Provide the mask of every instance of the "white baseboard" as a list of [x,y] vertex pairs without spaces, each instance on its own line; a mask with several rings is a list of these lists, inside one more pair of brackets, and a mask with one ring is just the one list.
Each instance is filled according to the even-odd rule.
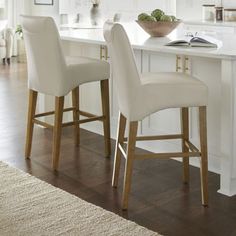
[[232,180],[231,179],[231,184],[229,188],[225,189],[226,188],[220,188],[218,191],[218,193],[231,197],[236,195],[236,179]]

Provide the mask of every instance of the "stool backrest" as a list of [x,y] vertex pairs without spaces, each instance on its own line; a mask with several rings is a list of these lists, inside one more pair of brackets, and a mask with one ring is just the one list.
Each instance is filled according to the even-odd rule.
[[127,35],[122,25],[118,23],[115,23],[108,21],[104,25],[104,37],[107,43],[108,49],[110,53],[111,59],[111,64],[113,73],[113,77],[116,85],[119,106],[121,111],[127,112],[131,109],[132,103],[131,105],[132,98],[137,94],[137,89],[140,85],[140,77],[135,60],[133,50],[130,43]]
[[56,96],[61,96],[63,93],[63,88],[65,83],[66,65],[61,45],[61,42],[57,27],[54,21],[51,17],[25,16],[21,16],[21,22],[23,30],[23,35],[25,43],[27,57],[28,71],[28,85],[30,89],[43,93]]

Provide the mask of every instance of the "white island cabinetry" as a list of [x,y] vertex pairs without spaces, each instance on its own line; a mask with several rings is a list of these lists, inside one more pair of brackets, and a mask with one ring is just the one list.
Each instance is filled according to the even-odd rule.
[[[217,173],[221,174],[221,183],[220,192],[229,196],[236,194],[236,155],[234,146],[236,142],[236,114],[235,86],[236,72],[236,45],[233,43],[236,39],[236,35],[232,34],[217,35],[223,42],[223,47],[219,49],[168,47],[164,46],[170,39],[174,39],[175,35],[170,35],[169,38],[150,38],[138,29],[128,28],[129,36],[134,49],[138,67],[142,73],[150,72],[169,71],[176,71],[177,68],[180,73],[190,73],[201,80],[208,85],[209,91],[208,122],[209,167],[209,169]],[[102,35],[102,30],[79,30],[75,31],[65,31],[60,33],[63,41],[63,46],[67,55],[88,56],[101,59],[101,55],[109,60],[109,52],[106,56],[106,49],[100,50],[106,46]],[[169,109],[154,114],[142,121],[140,125],[139,132],[146,135],[155,134],[175,133],[180,131],[179,116],[179,109]],[[82,108],[96,113],[100,113],[100,89],[97,83],[85,85],[81,86],[81,90],[80,99]],[[161,142],[150,142],[138,143],[139,146],[151,151],[172,151],[178,149],[177,143],[173,141],[163,141]],[[114,84],[111,76],[110,84],[112,131],[112,137],[116,137],[116,128],[117,124],[118,108]],[[198,128],[197,111],[194,107],[190,112],[190,123],[191,121],[190,134],[191,140],[198,145]],[[96,123],[82,127],[98,133],[103,133],[100,125]],[[200,164],[198,158],[192,158],[192,163],[197,166]]]
[[[220,167],[219,133],[220,119],[220,109],[219,105],[220,101],[220,81],[221,69],[220,61],[215,59],[192,57],[185,57],[179,56],[178,62],[179,72],[183,71],[185,66],[186,73],[190,73],[200,79],[207,83],[210,91],[209,107],[208,112],[208,119],[212,121],[208,123],[209,130],[208,135],[209,139],[210,161],[210,167],[213,172],[218,172]],[[140,124],[140,128],[139,130],[141,134],[159,134],[176,133],[180,132],[180,116],[179,109],[170,109],[159,112],[148,117]],[[143,73],[154,72],[165,72],[176,71],[176,55],[165,53],[157,53],[149,51],[145,51],[136,49],[135,52],[136,59],[139,70]],[[100,94],[99,83],[93,83],[81,86],[80,100],[82,109],[99,114],[101,111]],[[88,56],[94,58],[101,58],[106,59],[106,49],[101,50],[101,46],[83,43],[64,41],[63,43],[66,54],[72,56]],[[115,138],[118,115],[118,107],[115,88],[111,73],[110,89],[111,93],[110,97],[111,109],[111,114],[112,136]],[[167,148],[173,151],[180,146],[176,142],[170,141],[160,143],[154,142],[143,142],[138,145],[151,151],[163,151]],[[193,108],[190,113],[191,124],[190,132],[190,136],[193,142],[198,142],[197,117],[196,110]],[[102,125],[98,122],[91,124],[87,124],[82,127],[101,134],[102,134]],[[198,160],[193,158],[192,161],[193,165],[198,165]]]

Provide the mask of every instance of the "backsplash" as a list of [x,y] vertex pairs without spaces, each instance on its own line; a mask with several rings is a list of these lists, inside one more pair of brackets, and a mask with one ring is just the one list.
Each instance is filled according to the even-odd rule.
[[[205,4],[211,4],[220,5],[221,1],[219,0],[176,0],[176,7],[177,17],[182,19],[189,20],[200,20],[202,17],[202,5]],[[234,0],[222,0],[222,3],[225,8],[236,8],[236,1]]]
[[[175,14],[175,0],[118,0],[101,0],[100,6],[105,18],[111,18],[115,13],[119,13],[122,15],[122,19],[125,20],[136,18],[138,13],[143,12],[149,12],[156,8],[161,8],[166,12],[170,14]],[[60,14],[80,14],[83,16],[89,16],[89,10],[92,5],[92,0],[59,0],[60,6],[59,8]]]

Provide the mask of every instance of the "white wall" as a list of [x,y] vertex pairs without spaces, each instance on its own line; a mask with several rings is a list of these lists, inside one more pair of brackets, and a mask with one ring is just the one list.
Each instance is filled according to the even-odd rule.
[[54,18],[58,23],[59,21],[59,0],[54,0],[54,5],[36,5],[34,4],[34,0],[24,0],[25,2],[25,10],[26,14],[34,15],[45,16],[50,16],[54,17]]
[[[150,11],[155,8],[161,8],[169,14],[173,14],[177,11],[177,16],[182,19],[201,19],[202,8],[202,4],[211,3],[217,4],[220,3],[220,0],[102,0],[102,7],[105,13],[111,15],[117,12],[123,12],[125,16],[125,14],[132,14],[137,15],[137,13],[145,11]],[[54,6],[46,6],[34,5],[34,0],[17,0],[18,3],[24,1],[24,11],[26,14],[39,15],[48,15],[53,16],[59,23],[59,2],[61,1],[65,3],[64,6],[69,6],[71,1],[75,0],[54,0]],[[72,4],[72,12],[77,13],[79,12],[88,15],[89,13],[89,7],[91,4],[90,0],[78,0],[82,5],[86,5],[87,9],[82,7],[77,3],[77,7]],[[236,0],[223,0],[223,5],[228,8],[229,7],[236,7]],[[9,2],[14,0],[8,0]]]
[[8,22],[9,26],[15,28],[18,23],[19,25],[20,19],[20,15],[25,13],[24,6],[25,6],[24,1],[25,0],[7,0],[6,3],[7,10],[7,14]]
[[[103,13],[105,17],[109,17],[115,13],[123,13],[123,16],[132,15],[132,13],[135,18],[139,12],[148,12],[156,8],[161,8],[169,14],[175,14],[175,0],[101,0],[101,6]],[[45,16],[48,15],[54,17],[57,22],[61,21],[60,20],[59,12],[62,14],[69,12],[75,14],[79,13],[85,15],[89,18],[89,10],[92,5],[90,0],[54,0],[54,5],[50,6],[51,5],[34,5],[34,0],[20,0],[24,2],[24,13],[32,15],[41,15]]]
[[[200,20],[202,17],[202,5],[205,4],[213,4],[220,5],[221,0],[176,0],[176,5],[177,17],[181,19],[194,20]],[[223,6],[226,8],[236,8],[236,1],[234,0],[222,0]]]
[[[169,14],[175,14],[175,0],[101,0],[101,7],[103,14],[106,18],[110,18],[112,16],[116,13],[122,13],[123,19],[127,19],[128,15],[131,19],[137,17],[138,13],[145,12],[149,12],[157,8],[161,8]],[[81,14],[83,19],[85,16],[89,17],[89,11],[92,5],[90,0],[59,0],[60,4],[59,10],[62,15],[67,13],[74,14]]]
[[[147,12],[151,11],[156,8],[161,8],[169,14],[175,14],[175,0],[101,0],[101,6],[103,13],[104,17],[110,17],[114,15],[114,13],[123,13],[124,18],[130,15],[133,17],[137,17],[137,14],[141,12]],[[34,0],[24,0],[24,8],[26,14],[35,15],[44,15],[44,16],[48,15],[54,17],[59,24],[60,18],[59,11],[61,14],[70,13],[77,14],[79,13],[83,15],[83,18],[89,17],[89,11],[92,5],[91,0],[54,0],[54,5],[52,6],[34,5]]]
[[[132,12],[141,11],[139,12],[146,11],[150,11],[156,8],[161,8],[166,11],[171,12],[175,11],[174,4],[175,0],[118,0],[101,0],[101,4],[102,8],[106,11],[113,11]],[[75,13],[80,12],[86,8],[88,8],[92,5],[90,0],[59,0],[60,4],[60,11],[62,14],[67,12],[70,11],[71,13]]]
[[161,8],[162,9],[168,13],[174,13],[175,7],[172,6],[176,5],[173,3],[176,1],[172,0],[128,0],[130,1],[124,0],[118,0],[120,1],[114,0],[103,0],[102,2],[105,7],[104,8],[108,11],[120,11],[127,12],[145,12],[145,11],[149,12],[157,8]]
[[163,10],[168,14],[175,14],[175,0],[129,0],[131,1],[123,0],[118,1],[116,0],[104,0],[103,5],[105,5],[104,9],[105,7],[106,12],[123,12],[128,14],[133,12],[135,19],[139,13],[144,12],[150,12],[155,9],[159,8]]
[[0,8],[4,8],[5,6],[5,0],[0,0]]

